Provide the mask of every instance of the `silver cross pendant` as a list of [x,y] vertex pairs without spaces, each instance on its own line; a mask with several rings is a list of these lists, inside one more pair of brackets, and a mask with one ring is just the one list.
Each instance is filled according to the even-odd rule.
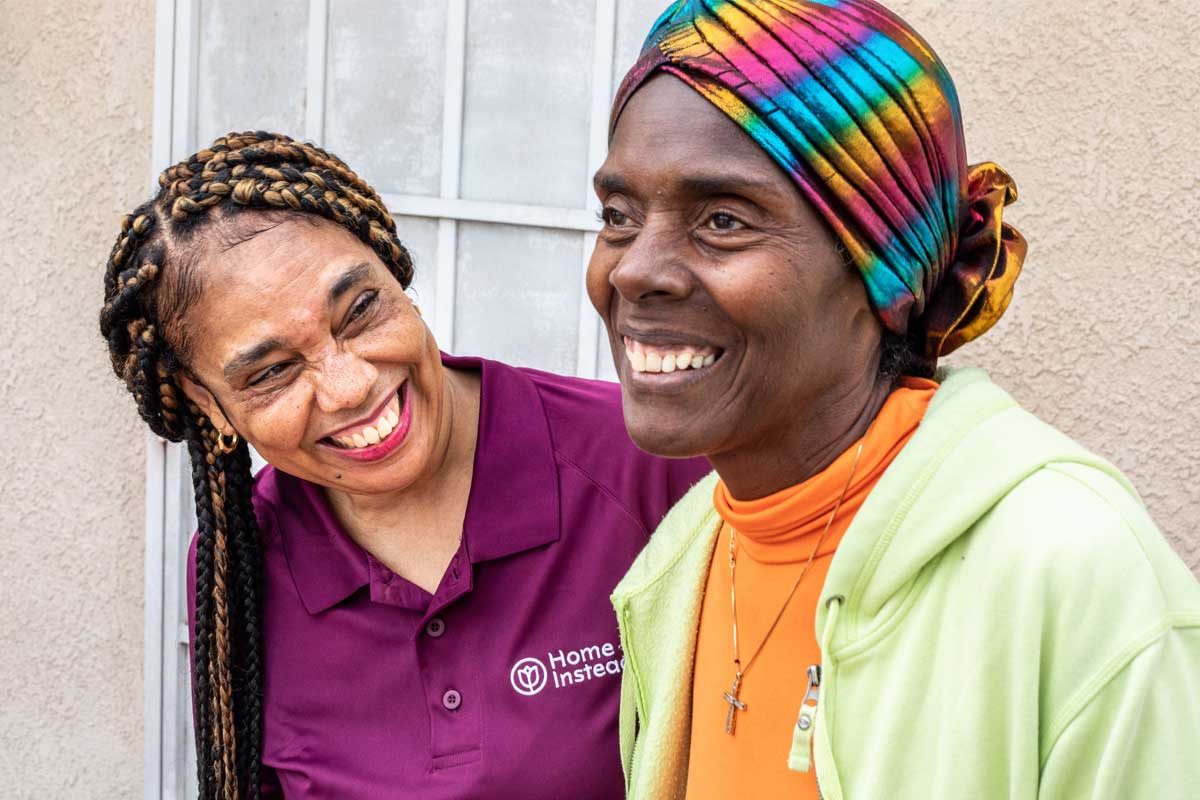
[[726,719],[725,730],[727,734],[733,735],[735,727],[736,720],[735,716],[737,711],[746,711],[747,705],[738,699],[738,694],[740,685],[741,673],[736,674],[730,691],[723,693],[724,701],[729,704],[729,708]]

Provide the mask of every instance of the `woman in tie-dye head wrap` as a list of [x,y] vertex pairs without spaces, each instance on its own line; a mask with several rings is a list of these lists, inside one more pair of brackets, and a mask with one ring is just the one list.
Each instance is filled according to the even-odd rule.
[[1026,252],[1025,239],[1002,220],[1003,208],[1017,199],[1016,186],[1006,172],[991,162],[968,167],[958,95],[944,66],[926,42],[899,18],[872,2],[755,2],[677,2],[656,22],[641,58],[622,84],[614,106],[613,121],[647,78],[661,71],[683,80],[736,122],[782,168],[835,233],[864,280],[871,303],[888,330],[910,336],[921,355],[932,362],[986,331],[1007,308]]
[[608,157],[595,177],[604,221],[588,271],[588,295],[608,326],[629,431],[640,447],[662,456],[706,456],[716,471],[675,507],[613,595],[625,654],[620,746],[630,797],[964,798],[1195,797],[1200,778],[1200,587],[1166,543],[1119,471],[1027,413],[978,369],[938,369],[938,359],[990,329],[1009,305],[1027,246],[1002,215],[1017,195],[1013,180],[994,163],[968,166],[955,84],[929,45],[902,20],[872,0],[682,0],[662,14],[615,97]]

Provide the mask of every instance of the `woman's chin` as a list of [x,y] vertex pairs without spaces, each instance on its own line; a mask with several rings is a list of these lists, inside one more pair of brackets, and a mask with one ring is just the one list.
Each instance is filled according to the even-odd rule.
[[625,409],[625,421],[630,437],[638,448],[653,455],[669,458],[688,458],[706,455],[711,444],[711,437],[703,435],[703,429],[692,420],[671,419],[658,412],[634,408],[627,405]]

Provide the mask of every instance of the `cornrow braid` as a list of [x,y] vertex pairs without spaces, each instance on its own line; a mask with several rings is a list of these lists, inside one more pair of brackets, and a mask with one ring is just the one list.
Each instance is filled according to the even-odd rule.
[[317,147],[275,133],[232,133],[160,174],[157,194],[124,218],[106,266],[100,325],[114,369],[135,399],[139,414],[154,433],[172,442],[186,442],[190,458],[197,520],[192,674],[200,799],[255,800],[260,796],[263,723],[262,558],[259,530],[252,503],[253,483],[249,450],[243,441],[228,450],[210,419],[185,395],[176,376],[187,369],[187,313],[200,290],[188,244],[215,221],[246,211],[315,215],[345,227],[373,250],[405,289],[414,277],[411,258],[396,236],[395,223],[377,193],[337,157]]

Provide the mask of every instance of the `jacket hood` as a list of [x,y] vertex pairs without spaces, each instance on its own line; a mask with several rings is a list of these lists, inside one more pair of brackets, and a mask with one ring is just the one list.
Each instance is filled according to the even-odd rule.
[[979,368],[939,370],[939,386],[916,433],[888,468],[862,506],[840,544],[829,571],[817,610],[816,630],[823,631],[830,601],[839,597],[844,603],[841,634],[831,644],[835,649],[884,622],[885,607],[927,565],[968,530],[1019,483],[1048,464],[1069,462],[1090,465],[1118,478],[1125,490],[1137,497],[1133,488],[1115,468],[1023,409]]
[[[842,601],[838,635],[830,644],[836,649],[886,623],[891,600],[912,583],[922,569],[967,531],[1016,485],[1048,464],[1070,462],[1093,466],[1115,477],[1133,497],[1138,495],[1118,470],[1021,408],[1011,396],[992,382],[981,368],[945,368],[936,375],[940,384],[916,433],[891,464],[867,498],[838,547],[826,579],[817,610],[816,631],[824,632],[829,603],[836,597]],[[699,483],[674,507],[612,596],[617,607],[677,571],[702,576],[708,572],[698,564],[709,559],[721,520],[710,502],[717,477],[715,472]]]

